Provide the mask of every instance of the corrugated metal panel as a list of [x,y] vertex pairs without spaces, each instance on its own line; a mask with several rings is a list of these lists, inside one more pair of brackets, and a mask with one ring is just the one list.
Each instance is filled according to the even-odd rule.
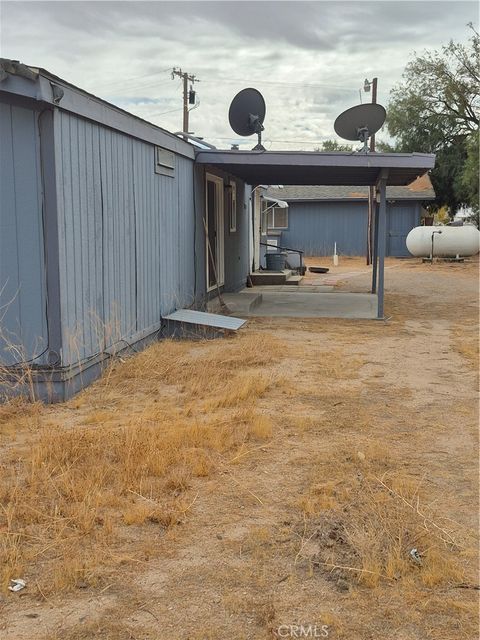
[[166,320],[174,321],[183,323],[214,327],[216,328],[232,330],[237,330],[245,324],[246,320],[230,316],[225,316],[218,314],[214,314],[186,309],[180,309],[171,314],[164,316]]
[[[0,196],[0,362],[10,364],[24,359],[30,360],[44,353],[47,348],[46,295],[44,254],[43,247],[42,196],[38,126],[38,112],[17,106],[0,103]],[[6,342],[18,345],[21,352],[8,352]],[[45,358],[40,358],[37,362],[43,362]]]
[[177,156],[175,178],[154,173],[154,146],[64,112],[58,112],[56,124],[56,136],[62,307],[64,339],[63,364],[70,364],[94,355],[122,339],[128,341],[139,334],[145,335],[159,327],[161,317],[176,308],[189,305],[193,302],[194,280],[193,169],[191,160]]

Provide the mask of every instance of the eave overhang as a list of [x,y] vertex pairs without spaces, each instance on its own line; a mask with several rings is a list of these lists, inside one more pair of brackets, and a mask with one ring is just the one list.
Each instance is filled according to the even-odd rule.
[[201,150],[196,152],[196,163],[217,168],[240,178],[249,184],[318,185],[375,185],[384,169],[383,175],[388,172],[387,185],[405,186],[435,166],[435,155],[416,153],[407,154],[359,153],[335,153],[279,151],[243,151]]

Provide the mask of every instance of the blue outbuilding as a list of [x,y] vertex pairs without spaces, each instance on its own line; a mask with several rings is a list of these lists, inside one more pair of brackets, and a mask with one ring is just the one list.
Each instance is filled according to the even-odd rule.
[[[268,197],[280,199],[288,203],[288,208],[277,208],[268,206],[268,210],[264,224],[269,243],[289,247],[303,251],[306,256],[324,256],[333,254],[335,243],[339,254],[354,256],[366,255],[367,243],[368,188],[356,186],[301,186],[272,187],[265,192]],[[428,174],[425,174],[406,186],[388,186],[386,190],[387,204],[387,229],[386,256],[405,257],[410,255],[407,250],[405,240],[410,230],[420,224],[424,205],[436,197]]]

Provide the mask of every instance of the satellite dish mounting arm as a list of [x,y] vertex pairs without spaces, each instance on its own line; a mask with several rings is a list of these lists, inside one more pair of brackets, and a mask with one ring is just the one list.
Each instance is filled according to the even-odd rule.
[[359,141],[363,143],[363,147],[360,151],[364,153],[368,153],[369,152],[369,148],[368,143],[370,136],[369,130],[367,126],[365,126],[357,128],[357,133]]
[[266,151],[262,144],[262,131],[264,130],[264,126],[262,124],[259,115],[249,114],[249,123],[253,131],[257,134],[258,138],[257,145],[251,150]]

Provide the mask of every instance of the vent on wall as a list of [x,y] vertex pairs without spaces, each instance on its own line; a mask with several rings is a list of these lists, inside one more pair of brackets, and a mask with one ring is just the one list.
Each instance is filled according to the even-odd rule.
[[154,167],[155,173],[167,176],[174,177],[175,173],[175,154],[168,150],[162,148],[157,145],[154,149],[154,160],[155,158]]

